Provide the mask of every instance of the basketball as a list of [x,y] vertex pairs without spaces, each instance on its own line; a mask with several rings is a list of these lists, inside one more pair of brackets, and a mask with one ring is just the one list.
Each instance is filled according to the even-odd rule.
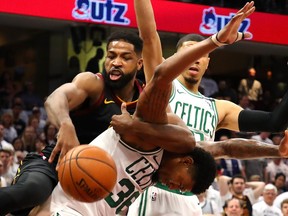
[[82,202],[94,202],[104,198],[109,195],[113,188],[116,182],[117,176],[117,172],[115,163],[112,157],[104,150],[98,147],[89,145],[81,145],[69,150],[63,159],[60,162],[58,169],[58,176],[61,186],[66,193],[71,196],[75,199]]

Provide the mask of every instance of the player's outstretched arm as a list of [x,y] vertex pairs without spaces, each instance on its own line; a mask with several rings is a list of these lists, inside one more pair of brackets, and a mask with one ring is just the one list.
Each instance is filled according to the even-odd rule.
[[[179,153],[185,153],[191,151],[195,146],[195,142],[194,138],[192,134],[185,124],[181,124],[181,119],[175,115],[173,121],[174,124],[152,124],[141,121],[138,119],[133,119],[127,111],[125,103],[123,103],[121,107],[122,113],[121,115],[115,115],[112,117],[111,124],[116,132],[121,135],[122,139],[129,143],[130,137],[133,136],[133,142],[131,139],[131,142],[135,143],[135,137],[137,137],[138,146],[147,145],[147,143],[151,143],[160,147],[168,151]],[[181,145],[178,144],[181,139]],[[175,123],[179,121],[179,124]],[[185,139],[182,138],[185,137]]]
[[151,0],[134,0],[134,5],[136,16],[137,24],[139,32],[144,44],[142,54],[144,66],[144,70],[146,82],[149,82],[154,73],[155,69],[162,61],[162,50],[160,38],[157,31]]
[[[152,79],[147,85],[143,92],[140,96],[136,112],[136,116],[141,118],[144,121],[163,124],[167,123],[167,115],[163,110],[167,108],[173,80],[183,71],[190,67],[191,64],[204,55],[209,53],[217,48],[217,44],[209,38],[194,45],[180,51],[167,59],[158,66]],[[218,39],[223,43],[232,43],[236,41],[238,37],[238,29],[242,21],[255,10],[253,2],[246,4],[232,19],[225,27],[218,32]]]
[[205,141],[197,142],[197,146],[201,147],[212,154],[215,159],[226,158],[246,159],[265,158],[270,157],[268,158],[273,158],[288,157],[288,131],[285,131],[285,135],[281,142],[279,146],[269,144],[255,140],[251,139],[234,138],[230,139],[224,141],[212,142]]
[[93,73],[87,72],[85,73],[81,73],[76,76],[71,83],[64,84],[58,88],[50,94],[45,102],[45,109],[48,116],[48,120],[52,122],[59,130],[57,136],[57,142],[55,147],[49,159],[51,163],[60,151],[60,159],[72,148],[79,145],[79,141],[77,137],[75,129],[69,114],[70,111],[80,105],[88,96],[93,91],[97,93],[97,88],[99,88],[99,92],[102,88],[102,81],[97,81],[97,77]]
[[271,112],[262,111],[258,110],[242,110],[239,114],[238,120],[239,124],[239,130],[242,131],[248,131],[246,132],[255,131],[281,132],[284,131],[288,126],[288,117],[287,113],[288,107],[288,90],[283,97],[279,105]]

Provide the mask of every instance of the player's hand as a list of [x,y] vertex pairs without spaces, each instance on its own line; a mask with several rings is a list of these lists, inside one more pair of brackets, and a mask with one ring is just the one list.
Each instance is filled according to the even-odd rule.
[[288,130],[285,130],[284,135],[284,136],[281,141],[279,147],[279,152],[281,157],[283,157],[288,158]]
[[121,108],[122,115],[113,115],[110,123],[113,128],[116,132],[116,133],[120,134],[120,135],[125,133],[132,126],[132,122],[133,122],[132,118],[130,114],[127,110],[126,107],[126,103],[122,103]]
[[58,167],[60,161],[66,154],[69,150],[79,145],[80,145],[79,141],[77,137],[74,125],[71,123],[63,123],[59,129],[57,136],[57,141],[56,145],[53,150],[50,156],[49,161],[51,163],[53,162],[57,154],[60,152],[58,163],[58,164],[56,168],[57,171]]
[[250,38],[251,36],[251,34],[247,32],[238,34],[238,30],[242,21],[252,14],[255,10],[254,1],[250,1],[252,2],[247,2],[244,7],[240,9],[230,21],[218,32],[217,37],[218,41],[222,43],[229,44],[231,44],[240,39]]

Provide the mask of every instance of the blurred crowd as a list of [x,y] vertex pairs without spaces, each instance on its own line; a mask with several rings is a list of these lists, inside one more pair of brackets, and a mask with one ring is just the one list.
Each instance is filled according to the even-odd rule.
[[18,167],[20,163],[29,152],[40,152],[47,145],[55,144],[57,131],[56,127],[48,122],[44,107],[44,99],[42,98],[35,92],[34,83],[30,82],[21,82],[13,77],[13,75],[4,72],[0,76],[0,178],[0,184],[2,187],[11,184],[16,173]]

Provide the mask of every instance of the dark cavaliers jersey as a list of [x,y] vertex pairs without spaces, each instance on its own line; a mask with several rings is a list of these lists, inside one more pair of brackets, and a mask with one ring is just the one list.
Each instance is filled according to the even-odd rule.
[[[87,144],[89,143],[110,126],[111,117],[115,114],[121,114],[121,105],[123,101],[113,93],[110,89],[105,87],[100,97],[96,102],[92,103],[88,97],[77,110],[70,112],[70,116],[75,127],[78,138],[81,144]],[[130,114],[134,113],[139,96],[143,89],[144,85],[140,80],[136,80],[134,85],[135,91],[132,102],[127,102],[127,110]],[[95,74],[103,80],[102,74]]]
[[26,157],[21,162],[16,174],[12,183],[13,184],[17,181],[20,175],[24,172],[29,172],[33,169],[33,172],[40,172],[45,174],[50,177],[53,181],[53,182],[56,187],[57,181],[58,183],[57,174],[55,168],[57,164],[59,155],[57,155],[53,163],[49,163],[48,160],[55,145],[48,145],[41,151],[42,153],[41,154],[35,153],[34,152],[28,153]]

